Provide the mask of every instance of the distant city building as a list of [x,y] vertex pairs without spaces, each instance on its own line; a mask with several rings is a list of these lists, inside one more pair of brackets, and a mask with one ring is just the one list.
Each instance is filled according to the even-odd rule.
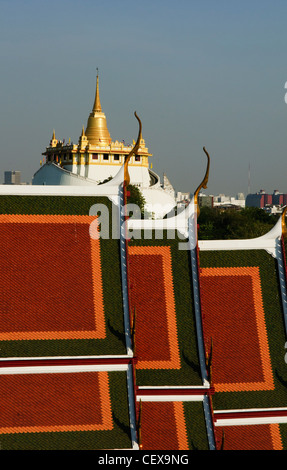
[[198,201],[199,207],[206,207],[213,208],[214,204],[214,197],[211,195],[209,195],[199,194]]
[[189,202],[191,198],[191,196],[190,192],[179,192],[181,191],[177,192],[176,199],[177,203],[185,202]]
[[[229,209],[227,208],[234,208],[239,209],[245,207],[245,197],[243,193],[239,193],[235,196],[228,196],[224,194],[220,194],[216,196],[212,195],[207,195],[200,192],[198,197],[198,201],[199,207],[211,207],[209,208],[218,207]],[[179,208],[184,207],[190,202],[191,198],[191,193],[183,192],[177,192],[176,199],[178,209]]]
[[273,205],[283,206],[287,205],[287,194],[279,193],[278,189],[277,191],[276,189],[273,193],[272,197],[272,201]]
[[243,193],[238,193],[235,197],[231,196],[227,196],[224,194],[220,194],[216,196],[213,197],[213,203],[214,207],[218,206],[225,207],[235,207],[244,208],[245,206],[245,198]]
[[275,208],[279,209],[286,205],[287,205],[287,194],[280,193],[277,189],[273,191],[273,194],[267,194],[262,188],[259,192],[252,194],[248,194],[246,198],[246,207],[256,207],[264,209],[268,209],[270,212],[272,207],[273,207],[272,213],[276,212]]
[[177,210],[180,211],[184,210],[185,208],[189,203],[191,199],[191,193],[189,192],[182,192],[178,191],[176,195],[176,200]]
[[5,171],[4,174],[4,184],[14,184],[18,185],[21,184],[21,172],[19,171]]

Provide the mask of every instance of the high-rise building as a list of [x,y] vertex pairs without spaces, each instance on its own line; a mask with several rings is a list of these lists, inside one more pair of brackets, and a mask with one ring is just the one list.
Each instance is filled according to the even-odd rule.
[[21,184],[21,172],[19,171],[5,171],[4,174],[4,184]]
[[246,206],[249,207],[256,207],[263,208],[267,206],[285,206],[287,203],[287,194],[279,193],[279,191],[278,190],[274,190],[273,194],[267,194],[264,190],[260,190],[260,191],[254,194],[248,194],[246,198]]

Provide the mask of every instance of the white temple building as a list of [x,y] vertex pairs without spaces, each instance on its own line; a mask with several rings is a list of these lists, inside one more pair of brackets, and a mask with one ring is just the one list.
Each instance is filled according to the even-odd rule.
[[[77,144],[58,140],[54,130],[50,144],[43,153],[44,162],[33,176],[32,185],[65,185],[76,186],[97,185],[115,177],[124,163],[126,157],[131,151],[134,145],[126,145],[124,141],[112,141],[108,128],[105,114],[102,110],[99,93],[99,77],[97,76],[96,94],[93,107],[88,119],[86,129],[83,127]],[[130,184],[136,185],[141,191],[146,201],[146,211],[160,218],[172,210],[176,204],[174,195],[170,190],[165,190],[160,181],[160,177],[153,171],[149,160],[152,156],[145,144],[145,140],[141,138],[140,145],[137,154],[132,156],[129,163]]]

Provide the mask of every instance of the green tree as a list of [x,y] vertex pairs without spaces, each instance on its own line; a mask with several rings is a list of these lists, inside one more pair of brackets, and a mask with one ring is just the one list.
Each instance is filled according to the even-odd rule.
[[226,209],[202,207],[200,213],[198,220],[199,228],[199,239],[205,240],[216,239],[245,239],[259,237],[271,230],[278,220],[278,216],[272,215],[268,215],[263,209],[250,207],[239,210]]
[[134,185],[131,184],[127,186],[128,197],[127,200],[128,205],[129,204],[134,204],[138,206],[139,208],[141,213],[141,217],[145,216],[144,215],[144,209],[146,202],[144,197],[142,193],[138,187]]

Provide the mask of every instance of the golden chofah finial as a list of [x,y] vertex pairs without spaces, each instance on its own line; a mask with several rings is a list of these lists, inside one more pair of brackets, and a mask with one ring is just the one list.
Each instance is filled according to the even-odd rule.
[[285,218],[287,211],[287,206],[285,206],[285,208],[283,210],[281,218],[282,228],[282,236],[285,237],[287,236],[287,230]]
[[199,215],[198,197],[199,193],[202,188],[206,189],[207,187],[208,180],[209,176],[210,160],[210,157],[208,153],[205,148],[206,147],[203,147],[203,151],[204,151],[207,157],[207,166],[204,178],[196,190],[194,194],[194,200],[197,207],[197,215]]
[[142,125],[141,121],[137,115],[136,111],[134,114],[139,123],[139,131],[137,140],[133,148],[129,154],[125,157],[124,168],[124,181],[126,186],[128,186],[130,182],[130,178],[128,170],[128,165],[129,161],[132,156],[132,155],[136,154],[139,148],[141,139],[142,139]]

